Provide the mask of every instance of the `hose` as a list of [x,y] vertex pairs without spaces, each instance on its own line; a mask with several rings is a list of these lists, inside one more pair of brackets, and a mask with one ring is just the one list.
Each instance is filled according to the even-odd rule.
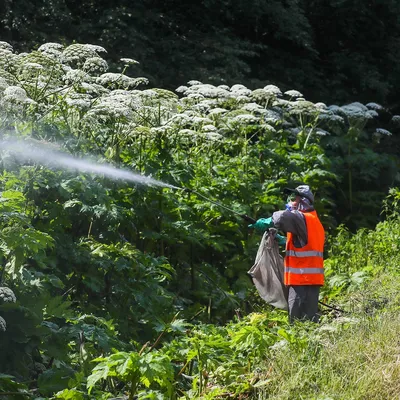
[[185,188],[173,187],[190,193],[193,193],[211,203],[230,212],[231,213],[239,216],[249,223],[254,223],[257,221],[256,220],[249,216],[245,214],[242,214],[218,202],[214,200],[207,197],[201,193],[194,190],[193,189]]

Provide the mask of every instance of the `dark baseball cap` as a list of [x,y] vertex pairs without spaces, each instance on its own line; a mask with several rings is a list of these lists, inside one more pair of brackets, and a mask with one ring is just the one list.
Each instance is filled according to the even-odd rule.
[[311,188],[307,185],[302,185],[298,186],[294,189],[288,188],[284,188],[284,193],[293,193],[301,197],[305,197],[307,199],[312,203],[314,203],[314,196],[310,189]]

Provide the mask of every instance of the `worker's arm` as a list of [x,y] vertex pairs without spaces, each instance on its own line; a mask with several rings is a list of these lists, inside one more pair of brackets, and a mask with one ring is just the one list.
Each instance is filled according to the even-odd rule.
[[[263,218],[259,219],[255,222],[254,223],[249,225],[250,228],[253,228],[260,232],[263,232],[274,226],[272,219],[272,217],[268,217],[270,218]],[[278,234],[276,234],[275,237],[279,245],[286,245],[286,237]]]
[[274,225],[272,221],[272,217],[268,217],[270,218],[262,218],[258,219],[255,223],[248,225],[249,228],[251,228],[255,229],[260,232],[263,232],[267,230]]
[[297,247],[302,247],[307,244],[308,239],[306,223],[305,218],[302,212],[298,211],[291,211],[286,210],[274,212],[272,216],[272,220],[273,226],[282,231],[286,233],[289,232],[294,235],[294,245]]
[[286,236],[282,236],[282,235],[276,233],[275,238],[277,241],[279,245],[281,245],[285,246],[286,244],[287,239]]

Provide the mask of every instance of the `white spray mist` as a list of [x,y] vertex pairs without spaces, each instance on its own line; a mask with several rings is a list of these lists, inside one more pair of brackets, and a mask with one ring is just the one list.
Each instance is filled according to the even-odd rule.
[[92,173],[98,175],[102,175],[115,180],[124,180],[140,184],[152,186],[166,187],[176,189],[180,188],[149,177],[145,176],[126,170],[116,168],[108,164],[102,164],[96,163],[84,158],[82,159],[74,157],[60,151],[54,149],[52,144],[45,142],[30,142],[12,139],[13,140],[4,140],[0,142],[0,151],[4,150],[14,155],[19,160],[25,162],[31,160],[40,164],[48,166],[56,166],[62,169],[77,170],[81,172]]

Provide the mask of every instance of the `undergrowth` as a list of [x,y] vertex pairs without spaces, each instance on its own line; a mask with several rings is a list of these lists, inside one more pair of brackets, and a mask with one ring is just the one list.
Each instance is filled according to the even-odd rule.
[[320,326],[316,327],[312,324],[298,324],[291,329],[294,340],[278,342],[271,354],[260,368],[263,372],[260,379],[263,383],[261,388],[257,390],[254,398],[283,400],[288,399],[337,400],[341,399],[352,400],[378,400],[398,398],[400,391],[400,343],[397,335],[400,330],[400,286],[397,271],[382,272],[374,279],[363,285],[356,291],[342,298],[348,312],[336,317],[325,316]]

